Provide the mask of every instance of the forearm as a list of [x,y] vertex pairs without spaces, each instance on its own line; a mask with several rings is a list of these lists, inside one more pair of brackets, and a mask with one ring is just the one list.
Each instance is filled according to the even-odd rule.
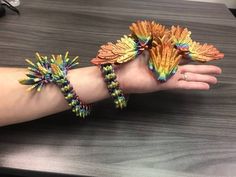
[[[25,91],[29,86],[19,84],[18,80],[26,77],[27,70],[20,68],[0,68],[0,81],[1,85],[0,100],[0,126],[10,124],[22,122],[31,120],[35,119],[56,113],[69,109],[69,106],[59,88],[54,84],[49,84],[44,87],[41,92],[34,91]],[[107,98],[109,95],[107,88],[100,71],[98,67],[94,66],[92,67],[88,67],[70,70],[67,76],[68,80],[69,80],[82,101],[88,104]],[[118,78],[119,80],[122,78]]]
[[[55,84],[47,84],[40,92],[34,91],[26,91],[30,86],[19,84],[18,80],[26,77],[27,69],[17,68],[0,68],[0,81],[1,85],[0,100],[0,126],[27,121],[53,114],[66,110],[70,108],[61,91]],[[136,93],[142,93],[155,92],[160,90],[177,89],[184,89],[209,90],[209,84],[214,84],[218,81],[215,76],[221,73],[221,69],[215,66],[207,65],[191,65],[179,66],[177,73],[164,83],[157,81],[147,68],[147,56],[140,55],[138,58],[123,65],[114,67],[118,82],[120,83],[120,87],[125,94]],[[94,66],[70,70],[69,69],[67,77],[80,99],[87,104],[89,104],[109,97],[108,90],[100,70],[98,66]],[[187,74],[188,79],[183,78],[183,73]]]

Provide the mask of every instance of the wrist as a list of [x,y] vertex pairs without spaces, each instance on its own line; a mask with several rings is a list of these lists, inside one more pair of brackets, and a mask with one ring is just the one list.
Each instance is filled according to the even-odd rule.
[[128,74],[127,76],[125,66],[121,65],[115,65],[114,67],[114,71],[115,71],[117,78],[118,83],[119,81],[119,86],[121,90],[122,90],[124,94],[130,94],[131,92],[129,83],[128,79],[129,81]]

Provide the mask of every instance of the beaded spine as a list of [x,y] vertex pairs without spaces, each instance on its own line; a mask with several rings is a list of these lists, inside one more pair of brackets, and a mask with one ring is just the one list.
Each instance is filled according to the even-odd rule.
[[66,76],[62,71],[59,66],[55,64],[51,64],[52,71],[52,75],[54,82],[55,83],[57,84],[64,96],[64,97],[68,103],[72,110],[76,115],[77,116],[84,118],[90,114],[90,106],[85,104],[80,100],[78,95],[75,92],[72,85],[70,83]]
[[127,105],[127,101],[123,92],[119,87],[119,84],[116,78],[116,74],[115,73],[112,65],[110,64],[105,64],[100,66],[102,67],[100,68],[104,78],[105,83],[106,82],[108,90],[110,94],[113,99],[116,106],[116,108],[124,109]]

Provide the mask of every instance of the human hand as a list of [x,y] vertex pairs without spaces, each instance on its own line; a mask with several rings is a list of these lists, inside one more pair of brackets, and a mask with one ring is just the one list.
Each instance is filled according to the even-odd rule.
[[187,64],[179,66],[177,71],[170,79],[163,83],[157,80],[147,66],[147,63],[149,56],[148,52],[146,52],[141,55],[139,55],[136,59],[124,64],[115,67],[117,74],[118,78],[117,78],[120,83],[120,87],[124,90],[125,93],[145,93],[158,91],[163,90],[177,89],[196,90],[209,90],[211,84],[216,84],[217,80],[216,75],[218,75],[222,72],[220,68],[216,66],[212,65],[193,65]]

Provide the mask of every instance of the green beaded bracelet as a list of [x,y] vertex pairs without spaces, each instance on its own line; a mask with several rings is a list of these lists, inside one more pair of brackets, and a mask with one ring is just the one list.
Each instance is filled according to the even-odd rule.
[[100,68],[104,78],[105,83],[106,82],[108,90],[110,94],[113,99],[116,106],[116,108],[118,108],[122,109],[127,106],[127,100],[124,95],[123,91],[119,88],[119,84],[117,80],[116,79],[116,75],[114,71],[113,66],[110,64],[105,64],[100,66],[102,67]]

